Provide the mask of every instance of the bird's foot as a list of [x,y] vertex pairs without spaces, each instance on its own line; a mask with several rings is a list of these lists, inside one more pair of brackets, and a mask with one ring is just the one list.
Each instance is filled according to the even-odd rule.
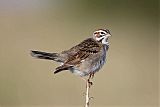
[[89,78],[87,81],[89,85],[89,89],[93,84],[93,82],[91,82]]

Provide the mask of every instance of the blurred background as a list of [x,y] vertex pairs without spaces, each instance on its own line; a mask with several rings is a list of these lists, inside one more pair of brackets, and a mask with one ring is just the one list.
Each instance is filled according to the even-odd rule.
[[85,84],[83,80],[69,72],[62,72],[56,75],[53,74],[54,69],[59,65],[50,61],[40,60],[30,57],[30,50],[38,50],[50,52],[59,52],[70,48],[85,39],[92,36],[93,30],[101,28],[108,28],[113,36],[110,39],[110,47],[107,58],[107,62],[103,68],[95,76],[93,80],[94,84],[91,90],[91,94],[94,98],[91,102],[91,107],[158,107],[158,21],[158,0],[0,0],[0,107],[11,107],[9,106],[19,107],[83,107],[85,99],[84,93],[85,91]]

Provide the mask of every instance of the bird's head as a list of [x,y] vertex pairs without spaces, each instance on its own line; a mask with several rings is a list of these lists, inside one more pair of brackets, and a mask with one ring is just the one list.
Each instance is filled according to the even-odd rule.
[[97,41],[102,43],[103,44],[108,44],[108,39],[111,35],[109,30],[107,29],[100,29],[96,30],[93,34],[93,38]]

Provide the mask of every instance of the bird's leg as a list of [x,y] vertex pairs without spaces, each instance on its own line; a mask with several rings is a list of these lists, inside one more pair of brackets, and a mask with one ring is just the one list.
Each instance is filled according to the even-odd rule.
[[94,73],[92,73],[91,76],[92,80],[94,77]]
[[89,86],[93,85],[93,82],[90,81],[90,79],[93,79],[94,75],[94,73],[91,73],[90,75],[89,73],[89,77],[87,81],[88,81],[89,85]]
[[82,77],[80,78],[86,82],[90,83],[90,85],[94,85],[93,84],[90,80],[91,78],[92,80],[94,76],[93,72],[91,75],[90,73],[88,79],[84,77]]

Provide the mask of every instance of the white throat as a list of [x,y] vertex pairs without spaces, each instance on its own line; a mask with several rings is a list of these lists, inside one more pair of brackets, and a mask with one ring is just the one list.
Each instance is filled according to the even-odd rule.
[[105,37],[99,37],[101,38],[96,38],[97,42],[98,41],[102,40],[102,44],[109,45],[109,43],[107,39],[109,38]]
[[109,43],[107,39],[109,38],[106,37],[102,39],[102,44],[109,45]]

